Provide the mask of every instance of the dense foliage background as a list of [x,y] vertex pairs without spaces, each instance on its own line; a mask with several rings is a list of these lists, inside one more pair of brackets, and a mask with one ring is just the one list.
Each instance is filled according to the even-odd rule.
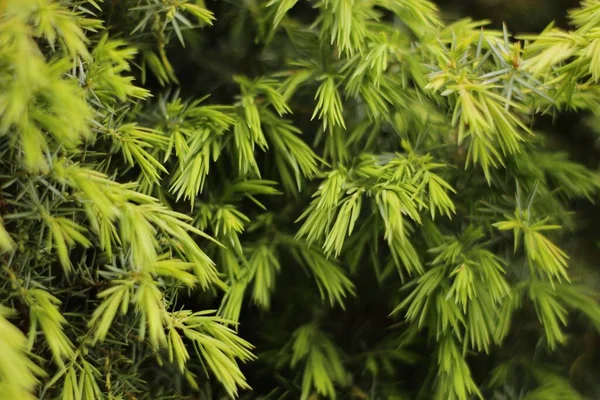
[[205,399],[233,397],[269,399],[574,399],[599,397],[600,321],[598,260],[598,135],[600,131],[600,1],[440,1],[437,6],[426,0],[0,0],[0,301],[0,399]]

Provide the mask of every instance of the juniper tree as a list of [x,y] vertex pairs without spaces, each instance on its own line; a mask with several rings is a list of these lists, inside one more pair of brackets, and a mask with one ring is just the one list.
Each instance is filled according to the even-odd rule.
[[0,3],[0,248],[2,255],[0,326],[0,399],[124,399],[243,398],[470,399],[576,399],[599,393],[585,375],[594,371],[594,339],[600,324],[599,296],[590,271],[577,255],[564,251],[577,237],[579,222],[574,201],[594,202],[600,187],[598,175],[555,146],[537,121],[566,112],[600,115],[600,0],[587,0],[569,14],[570,30],[550,26],[539,34],[521,35],[487,28],[485,21],[446,21],[429,0],[260,0],[211,2],[200,0],[5,0]]

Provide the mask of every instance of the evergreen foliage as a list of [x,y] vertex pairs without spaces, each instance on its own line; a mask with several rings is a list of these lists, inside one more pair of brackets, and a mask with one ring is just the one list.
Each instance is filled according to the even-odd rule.
[[486,28],[486,21],[460,20],[448,23],[429,0],[256,0],[234,1],[178,0],[1,0],[0,7],[0,399],[204,399],[236,397],[270,399],[576,399],[600,395],[593,373],[598,363],[599,295],[590,271],[575,252],[579,220],[575,205],[598,198],[600,176],[556,147],[537,122],[567,111],[600,117],[600,0],[586,0],[569,14],[570,30],[550,26],[539,34],[518,35]]

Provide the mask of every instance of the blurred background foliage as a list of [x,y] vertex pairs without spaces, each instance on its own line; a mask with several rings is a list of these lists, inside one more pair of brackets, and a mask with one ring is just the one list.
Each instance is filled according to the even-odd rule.
[[579,6],[579,1],[575,0],[441,0],[436,2],[446,16],[453,19],[467,16],[476,19],[485,19],[490,21],[492,26],[501,29],[502,23],[506,23],[512,30],[522,32],[538,32],[542,30],[552,21],[562,28],[567,28],[566,11]]

